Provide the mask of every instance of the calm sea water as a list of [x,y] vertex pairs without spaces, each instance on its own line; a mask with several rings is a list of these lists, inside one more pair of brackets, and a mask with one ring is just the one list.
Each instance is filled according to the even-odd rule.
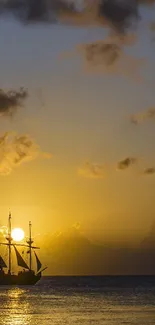
[[128,288],[127,279],[125,288],[114,287],[108,281],[108,286],[106,286],[104,277],[48,277],[42,279],[35,287],[0,287],[0,325],[62,325],[66,324],[73,325],[86,325],[90,324],[97,325],[120,325],[122,324],[155,325],[155,287],[149,286],[144,282],[144,286],[140,286],[132,288]]

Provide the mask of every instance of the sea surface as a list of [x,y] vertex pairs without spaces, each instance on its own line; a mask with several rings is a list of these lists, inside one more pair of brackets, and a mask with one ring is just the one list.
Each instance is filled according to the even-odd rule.
[[102,325],[128,325],[132,324],[145,325],[155,325],[155,287],[145,280],[139,284],[129,285],[128,278],[124,279],[123,286],[119,286],[120,279],[100,277],[44,277],[37,285],[30,287],[10,287],[0,286],[0,325],[62,325],[66,324],[73,325]]

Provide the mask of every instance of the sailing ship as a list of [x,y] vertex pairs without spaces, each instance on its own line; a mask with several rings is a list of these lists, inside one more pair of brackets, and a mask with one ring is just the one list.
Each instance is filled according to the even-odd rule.
[[[0,243],[0,245],[7,246],[8,256],[8,264],[4,259],[0,254],[0,285],[33,285],[35,284],[41,279],[42,273],[47,267],[46,267],[42,269],[42,265],[37,255],[35,250],[39,249],[39,247],[33,246],[34,240],[33,242],[32,235],[32,225],[30,221],[29,224],[29,237],[25,244],[21,244],[14,242],[12,237],[11,234],[12,229],[11,224],[11,213],[9,213],[8,224],[8,228],[6,237],[6,242],[4,242]],[[23,269],[18,272],[18,274],[14,274],[12,271],[12,253],[13,249],[14,249],[17,260],[17,265]],[[27,248],[27,252],[29,256],[29,263],[26,263],[24,259],[20,253],[18,249],[20,247],[25,247]],[[32,267],[32,261],[33,253],[36,260],[36,272]],[[4,269],[8,269],[5,273]]]

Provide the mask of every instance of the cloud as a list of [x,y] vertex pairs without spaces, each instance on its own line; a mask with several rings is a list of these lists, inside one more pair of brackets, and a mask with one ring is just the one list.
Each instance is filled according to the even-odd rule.
[[0,226],[0,239],[3,240],[6,236],[8,232],[8,228],[5,226]]
[[81,226],[79,222],[77,222],[73,224],[72,228],[75,230],[79,230]]
[[96,41],[95,43],[87,44],[85,46],[86,56],[86,60],[93,63],[93,64],[97,64],[100,62],[98,61],[103,61],[106,65],[110,65],[115,64],[115,63],[119,58],[121,54],[121,50],[117,44],[108,44],[101,42],[97,43]]
[[96,23],[104,26],[108,26],[120,33],[123,33],[141,18],[139,9],[141,5],[153,5],[154,0],[94,0],[84,0],[80,2],[76,0],[0,0],[0,11],[1,15],[11,14],[17,19],[24,23],[46,22],[53,23],[59,22],[63,22],[74,25],[88,25]]
[[118,162],[117,167],[117,169],[122,170],[124,170],[130,167],[136,163],[137,161],[137,159],[133,157],[128,157]]
[[146,168],[143,172],[143,174],[148,175],[154,175],[155,173],[155,167],[148,167],[150,168]]
[[152,247],[154,251],[155,245],[155,220],[154,220],[146,237],[142,240],[141,245],[144,248],[149,248],[151,249]]
[[9,132],[4,133],[0,138],[0,175],[7,175],[11,173],[15,168],[19,166],[23,163],[35,159],[38,155],[42,155],[42,153],[38,145],[27,135],[19,135]]
[[150,29],[153,33],[155,30],[155,22],[154,21],[150,23]]
[[127,55],[123,49],[123,46],[132,44],[136,41],[132,34],[127,37],[119,37],[117,36],[113,37],[111,36],[103,40],[96,41],[92,43],[84,44],[77,46],[77,52],[81,55],[84,60],[84,67],[87,72],[97,73],[116,74],[127,76],[138,80],[142,80],[140,75],[139,70],[144,64],[146,60],[143,58],[135,58],[129,55]]
[[[0,15],[8,16],[8,14],[13,16],[24,24],[33,23],[40,23],[65,24],[79,26],[94,26],[107,27],[118,36],[118,35],[123,37],[128,34],[129,27],[132,26],[135,21],[137,22],[140,18],[139,10],[140,6],[153,5],[155,0],[80,0],[82,1],[74,0],[0,0]],[[136,78],[137,80],[141,80],[141,76],[139,74],[139,68],[144,64],[144,60],[136,58],[126,54],[122,50],[122,44],[105,44],[101,41],[93,44],[87,44],[83,47],[82,51],[85,58],[85,66],[88,72],[106,73],[119,74]],[[95,53],[92,55],[92,49],[95,49]]]
[[99,5],[99,15],[103,17],[107,20],[107,24],[108,23],[115,29],[120,32],[124,32],[132,23],[133,21],[137,21],[139,17],[138,10],[138,4],[137,0],[122,0],[124,1],[116,0],[102,0]]
[[137,125],[147,120],[154,120],[155,118],[155,108],[149,108],[149,109],[143,112],[138,114],[132,115],[130,119],[131,123],[133,123],[133,124]]
[[11,116],[15,113],[18,108],[22,106],[23,102],[28,96],[28,92],[24,88],[20,88],[18,91],[12,90],[11,90],[7,92],[1,89],[0,90],[0,116]]
[[[155,270],[155,253],[154,249],[155,245],[154,235],[152,232],[152,239],[147,246],[147,250],[145,249],[146,245],[143,245],[144,248],[132,248],[127,242],[127,246],[121,242],[113,240],[108,243],[102,239],[100,243],[93,242],[93,239],[88,238],[81,230],[77,230],[73,227],[65,231],[58,234],[60,235],[51,235],[51,233],[41,236],[37,239],[41,242],[37,243],[42,246],[43,242],[45,249],[41,258],[46,266],[48,261],[49,274],[64,275],[96,275],[107,274],[111,275],[126,274],[126,275],[133,274],[154,274]],[[129,242],[133,244],[133,239],[131,238]],[[51,257],[49,261],[49,256]]]
[[83,167],[79,168],[78,173],[81,176],[86,178],[90,178],[99,179],[104,177],[105,175],[105,167],[102,165],[101,165],[94,163],[90,163],[88,160],[84,165]]
[[152,34],[152,41],[155,41],[155,37],[154,39],[155,33],[155,21],[154,21],[149,24],[149,28]]
[[63,53],[62,58],[69,58],[76,55],[80,56],[82,59],[83,67],[86,73],[92,73],[120,75],[135,79],[135,80],[139,81],[143,80],[140,74],[140,68],[147,62],[145,58],[136,58],[130,55],[127,55],[125,51],[125,46],[130,46],[136,43],[137,38],[134,33],[130,34],[120,35],[111,33],[109,36],[102,40],[98,40],[91,43],[78,44],[73,50],[68,53]]
[[67,12],[74,13],[75,9],[73,3],[73,2],[65,0],[4,0],[6,1],[1,0],[0,3],[0,9],[1,15],[11,14],[12,15],[17,19],[23,23],[42,23],[40,22],[56,23],[58,20],[59,15],[67,13]]

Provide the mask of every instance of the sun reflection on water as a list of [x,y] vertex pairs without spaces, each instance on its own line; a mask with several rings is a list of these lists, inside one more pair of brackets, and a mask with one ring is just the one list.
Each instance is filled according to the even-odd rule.
[[90,278],[88,286],[77,286],[84,280],[77,278],[76,287],[72,283],[72,277],[68,279],[70,285],[66,285],[66,279],[57,279],[58,285],[54,285],[54,281],[49,278],[43,280],[42,284],[36,286],[14,287],[1,286],[0,291],[0,325],[76,325],[91,325],[121,325],[125,324],[150,325],[154,324],[155,296],[155,288],[148,289],[144,288],[140,288],[135,290],[127,288],[114,288],[102,287],[102,279],[96,280],[98,285],[94,285],[94,279]]
[[[31,323],[31,308],[29,302],[26,298],[26,290],[21,288],[20,288],[15,287],[10,289],[6,290],[0,302],[1,303],[0,322],[1,325],[27,325]],[[1,315],[2,317],[2,322],[1,319]]]
[[21,288],[13,287],[15,288],[11,288],[8,292],[8,296],[9,298],[13,298],[18,300],[19,297],[20,299],[20,297],[24,292],[25,294],[25,290]]

